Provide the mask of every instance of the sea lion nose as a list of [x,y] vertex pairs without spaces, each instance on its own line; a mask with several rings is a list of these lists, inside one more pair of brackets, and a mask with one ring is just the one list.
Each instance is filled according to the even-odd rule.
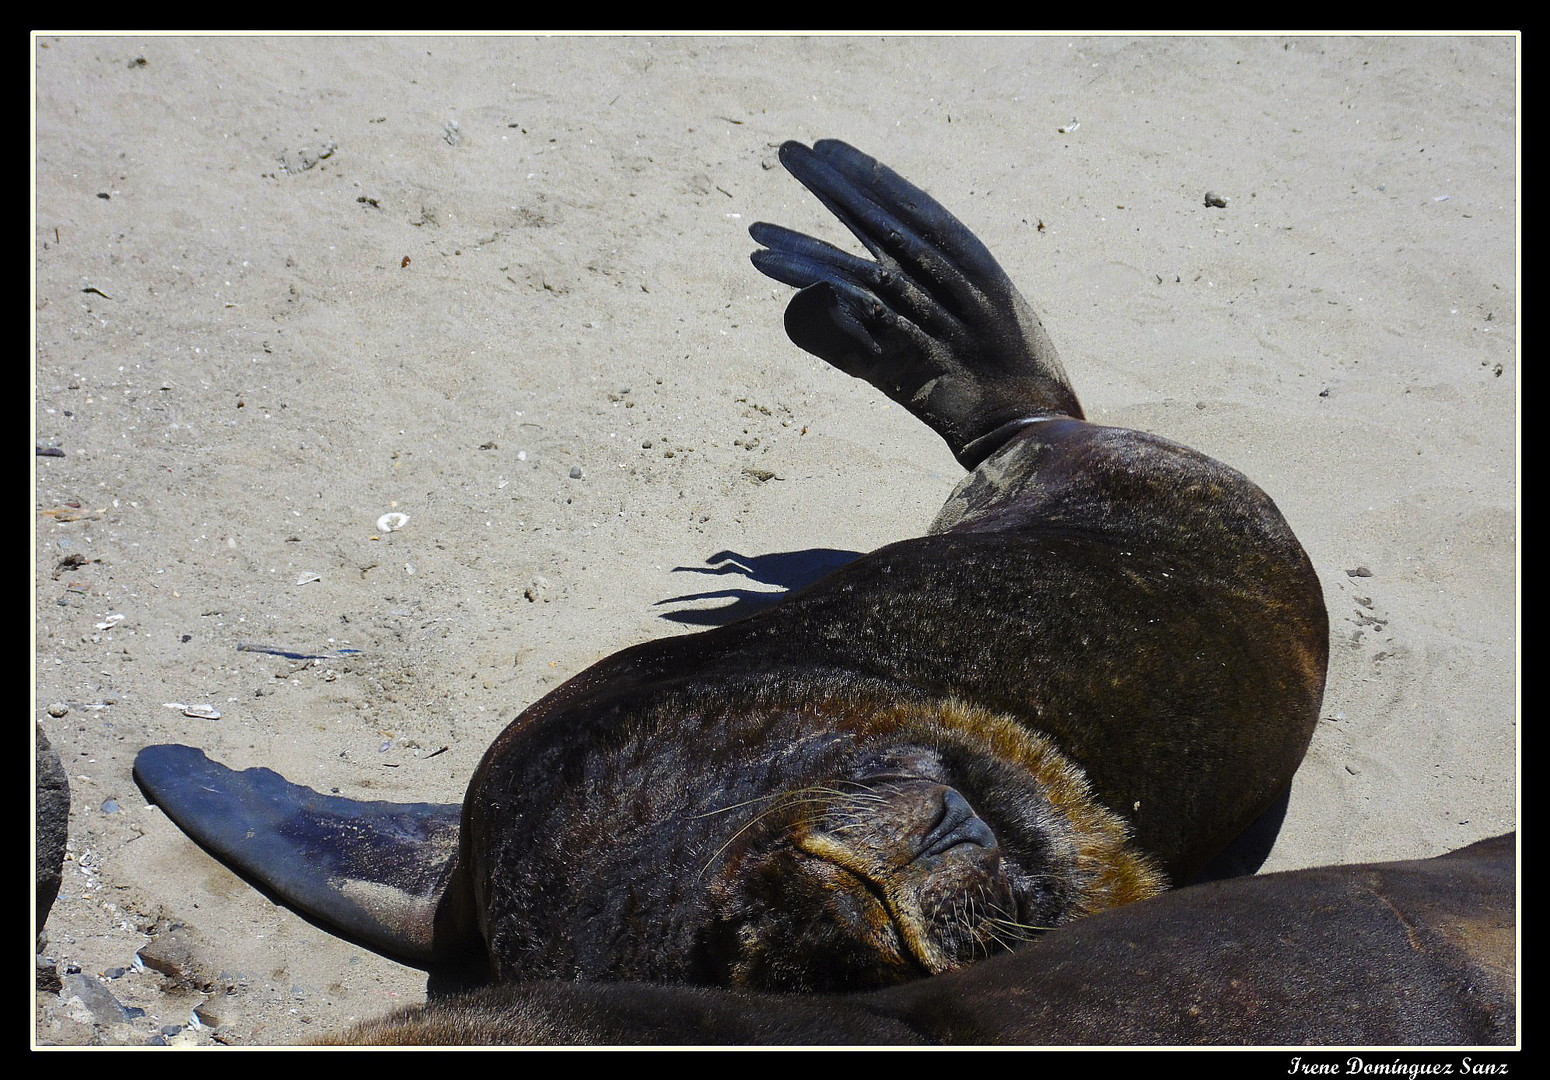
[[932,857],[962,844],[973,844],[986,848],[997,847],[997,840],[987,824],[981,819],[958,791],[952,788],[945,788],[941,797],[942,815],[934,827],[923,839],[918,857]]

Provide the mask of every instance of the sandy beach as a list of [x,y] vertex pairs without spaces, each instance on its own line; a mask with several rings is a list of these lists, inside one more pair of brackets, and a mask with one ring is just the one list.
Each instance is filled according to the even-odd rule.
[[[1433,855],[1517,827],[1518,41],[1512,37],[128,37],[35,36],[34,419],[34,469],[34,710],[72,787],[69,851],[46,942],[67,992],[36,994],[35,1044],[292,1044],[425,997],[426,975],[345,942],[267,899],[184,837],[135,787],[130,765],[146,743],[189,742],[236,769],[267,765],[296,782],[358,798],[456,803],[488,743],[526,705],[625,645],[708,625],[793,582],[768,555],[830,548],[837,560],[923,531],[962,473],[944,443],[896,404],[791,345],[780,320],[789,292],[752,269],[748,225],[765,219],[845,243],[843,229],[777,163],[783,139],[844,138],[928,189],[981,236],[1044,319],[1091,420],[1161,433],[1242,470],[1277,500],[1324,583],[1333,640],[1323,715],[1264,870]],[[115,1019],[69,992],[88,979],[128,1010]],[[136,951],[158,940],[168,973],[134,965]]]

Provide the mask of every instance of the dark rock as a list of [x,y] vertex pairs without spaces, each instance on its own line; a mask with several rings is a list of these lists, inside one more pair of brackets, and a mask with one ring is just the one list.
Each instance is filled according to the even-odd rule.
[[93,978],[83,973],[65,975],[60,995],[62,999],[77,1000],[89,1015],[92,1023],[100,1027],[109,1027],[130,1022],[131,1015],[112,993]]
[[37,815],[36,850],[36,898],[37,912],[35,932],[41,932],[61,884],[69,817],[70,797],[68,781],[57,754],[52,749],[40,724],[36,728],[35,784]]

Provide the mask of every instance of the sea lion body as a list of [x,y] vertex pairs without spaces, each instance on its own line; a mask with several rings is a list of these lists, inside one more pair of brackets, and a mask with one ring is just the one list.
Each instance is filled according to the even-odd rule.
[[[595,905],[632,888],[640,873],[628,860],[666,867],[684,894],[668,901],[676,910],[699,905],[708,853],[694,831],[723,837],[725,823],[695,817],[759,795],[845,775],[846,761],[870,746],[866,720],[900,703],[972,702],[1049,739],[1085,771],[1099,802],[1127,819],[1138,847],[1175,880],[1187,880],[1286,787],[1305,749],[1320,702],[1325,657],[1317,581],[1270,502],[1223,466],[1150,436],[1063,420],[1031,427],[970,480],[970,494],[994,471],[1014,496],[965,515],[945,532],[884,547],[764,612],[714,631],[636,646],[605,660],[519,718],[491,747],[470,786],[466,824],[470,864],[498,971],[563,974],[570,961],[502,964],[556,910],[575,912],[574,925],[556,941],[579,942],[603,915]],[[543,844],[544,836],[573,836],[592,826],[615,837],[665,817],[678,818],[655,845],[587,844],[588,866],[577,868],[574,850]],[[1080,466],[1065,477],[1048,478],[1036,463],[1081,456]],[[1162,481],[1150,489],[1152,507],[1134,496],[1142,465]],[[1131,478],[1122,502],[1092,482],[1096,477]],[[590,776],[604,777],[573,804],[565,802]],[[663,945],[665,954],[693,955],[684,939]],[[631,977],[684,977],[656,965]],[[1199,494],[1193,507],[1179,493],[1187,483]],[[704,758],[708,747],[724,757],[721,770]]]
[[407,1009],[323,1040],[343,1044],[652,1044],[1419,1045],[1510,1045],[1516,1041],[1516,837],[1510,833],[1433,859],[1327,867],[1218,881],[1180,889],[1051,931],[1014,951],[956,972],[877,991],[839,996],[750,994],[703,987],[545,982],[496,986]]
[[[773,225],[754,225],[759,270],[801,289],[787,310],[787,331],[796,343],[885,391],[938,431],[969,471],[927,536],[888,545],[744,620],[696,634],[638,645],[599,662],[523,712],[492,744],[470,782],[454,843],[449,806],[416,813],[435,828],[406,828],[392,804],[338,805],[259,769],[235,775],[182,748],[147,748],[136,763],[141,784],[191,833],[290,900],[376,946],[425,963],[479,954],[496,981],[550,977],[712,983],[776,989],[841,990],[893,983],[954,969],[1053,926],[1158,892],[1166,878],[1184,882],[1286,790],[1317,721],[1327,660],[1327,618],[1318,577],[1274,503],[1242,474],[1165,438],[1087,423],[1042,327],[979,240],[922,191],[841,142],[783,146],[781,159],[873,252],[875,263]],[[253,817],[263,817],[263,855],[253,856]]]

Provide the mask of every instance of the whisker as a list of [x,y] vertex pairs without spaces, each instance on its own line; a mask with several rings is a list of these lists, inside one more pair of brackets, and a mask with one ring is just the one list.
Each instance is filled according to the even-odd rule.
[[812,785],[760,796],[715,809],[701,812],[692,816],[697,818],[711,816],[765,801],[794,800],[804,801],[810,796],[821,796],[830,801],[842,801],[866,797],[862,794],[840,791],[824,785]]
[[849,799],[852,794],[819,785],[815,785],[749,800],[716,810],[693,815],[697,818],[710,816],[729,810],[773,800],[772,804],[744,824],[724,843],[715,852],[697,874],[697,878],[703,875],[725,851],[730,846],[747,831],[771,815],[795,806],[810,804],[831,804],[838,799]]

